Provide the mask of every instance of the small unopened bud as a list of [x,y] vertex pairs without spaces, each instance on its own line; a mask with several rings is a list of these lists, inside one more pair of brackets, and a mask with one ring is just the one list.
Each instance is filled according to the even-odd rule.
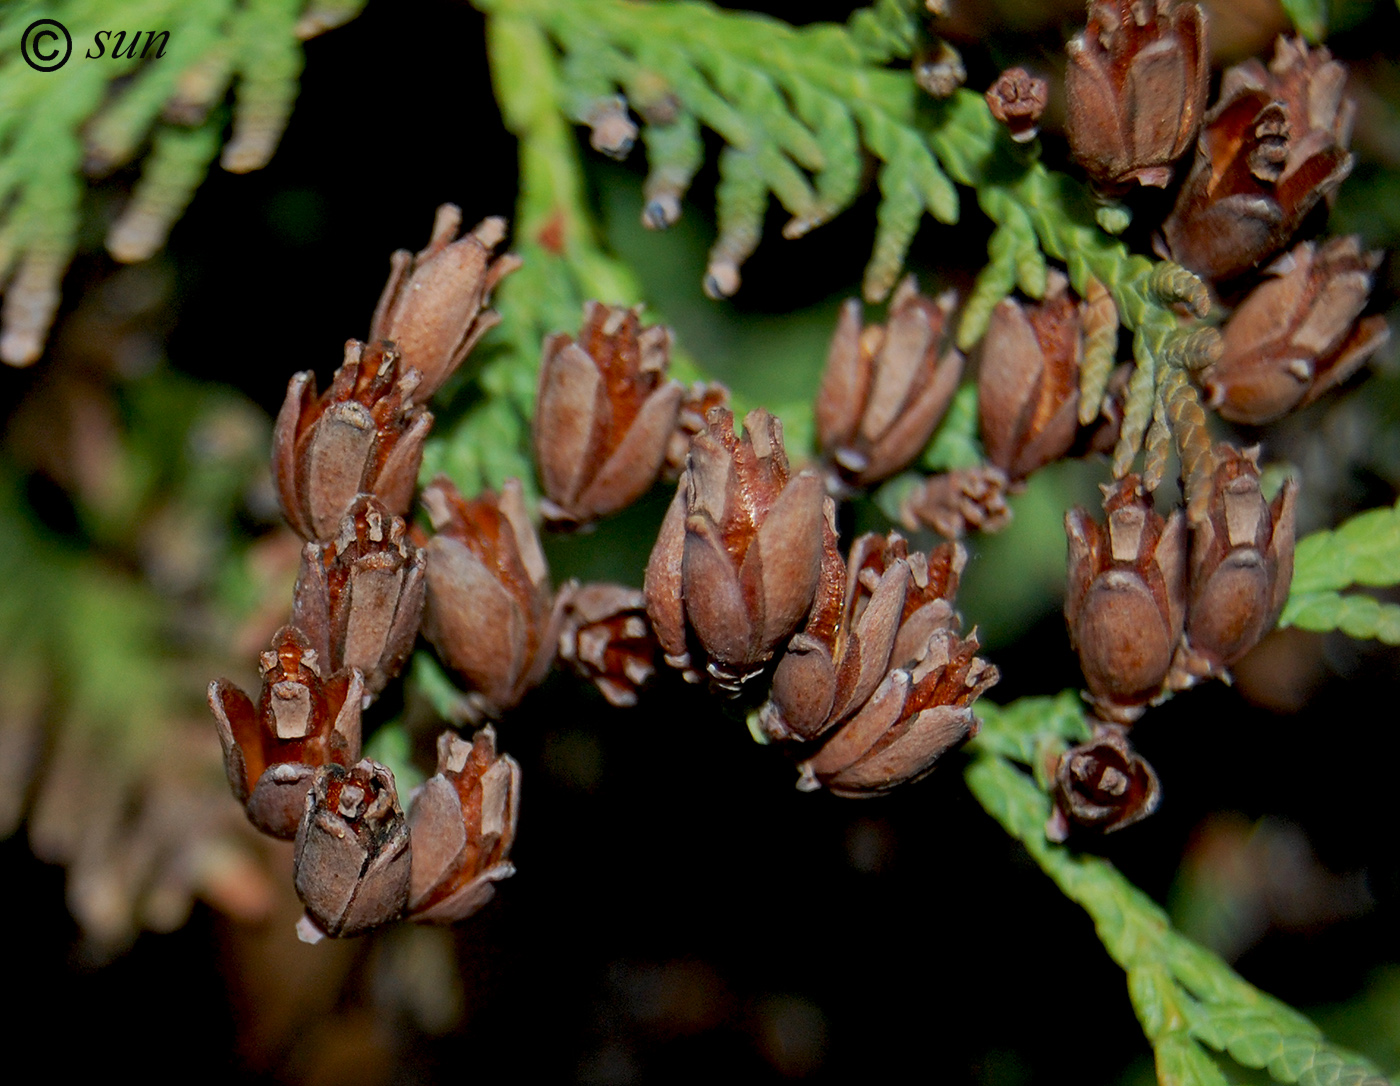
[[622,707],[635,706],[639,690],[654,674],[657,645],[647,616],[644,593],[635,589],[613,584],[585,584],[572,594],[565,608],[560,635],[560,660],[577,674],[592,681],[611,704]]
[[1013,141],[1023,143],[1034,139],[1038,132],[1038,123],[1044,112],[1048,99],[1048,84],[1045,79],[1031,76],[1024,68],[1014,67],[1003,72],[985,95],[988,106],[994,118],[1005,125]]

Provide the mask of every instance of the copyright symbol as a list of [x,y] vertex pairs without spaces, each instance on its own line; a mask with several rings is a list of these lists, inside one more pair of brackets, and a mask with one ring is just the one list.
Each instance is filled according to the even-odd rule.
[[[72,49],[71,35],[63,24],[51,19],[39,19],[29,25],[23,34],[20,49],[23,59],[34,69],[41,72],[50,72],[61,68],[69,59]],[[61,39],[62,47],[57,44]]]

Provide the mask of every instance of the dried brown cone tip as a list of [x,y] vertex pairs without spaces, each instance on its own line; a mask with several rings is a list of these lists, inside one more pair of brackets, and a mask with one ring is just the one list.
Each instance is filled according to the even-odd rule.
[[1023,143],[1034,139],[1038,132],[1038,124],[1048,102],[1048,84],[1045,79],[1032,76],[1024,68],[1015,67],[1004,70],[985,96],[992,117],[1006,126],[1013,141]]
[[672,334],[665,326],[640,327],[639,310],[588,302],[578,340],[562,333],[545,339],[533,431],[535,455],[545,496],[540,508],[550,522],[565,525],[583,524],[625,508],[649,489],[659,475],[675,430],[684,389],[678,382],[665,380]]
[[274,428],[272,470],[282,509],[291,527],[307,541],[326,541],[335,537],[350,506],[361,493],[374,494],[394,516],[408,513],[426,438],[434,417],[413,402],[421,396],[420,373],[407,367],[391,344],[377,343],[369,345],[348,341],[343,362],[326,392],[318,397],[314,373],[305,370],[293,376]]
[[1144,819],[1155,811],[1160,802],[1160,783],[1153,768],[1132,749],[1124,727],[1100,723],[1089,741],[1071,748],[1059,759],[1052,791],[1056,806],[1046,827],[1046,834],[1051,840],[1063,842],[1076,829],[1105,833],[1116,831]]
[[1069,547],[1065,615],[1072,645],[1078,653],[1094,712],[1112,723],[1131,724],[1161,692],[1184,624],[1186,595],[1186,550],[1185,521],[1179,509],[1165,519],[1155,512],[1139,476],[1131,474],[1104,489],[1107,525],[1100,524],[1078,507],[1065,515]]
[[334,541],[305,544],[294,600],[293,624],[304,631],[325,666],[333,670],[351,666],[362,671],[367,694],[378,694],[401,669],[416,640],[424,603],[426,562],[423,551],[408,539],[405,522],[371,495],[360,495],[349,509]]
[[677,423],[668,444],[662,478],[672,481],[677,480],[685,469],[691,443],[694,437],[706,429],[708,415],[714,408],[728,408],[730,400],[730,393],[727,387],[717,382],[697,382],[684,391],[678,412]]
[[1066,72],[1067,132],[1072,153],[1097,186],[1113,192],[1137,184],[1164,187],[1171,181],[1173,164],[1193,146],[1205,112],[1210,70],[1204,14],[1196,4],[1173,5],[1169,0],[1091,0],[1087,28],[1067,43],[1069,62]]
[[964,358],[950,343],[950,319],[956,297],[950,292],[935,300],[921,295],[912,275],[901,281],[891,301],[886,324],[861,327],[862,304],[852,299],[843,306],[817,399],[816,424],[820,447],[843,482],[864,487],[893,475],[921,453],[945,413],[960,379]]
[[1255,59],[1225,71],[1219,101],[1206,117],[1194,165],[1163,228],[1164,254],[1201,276],[1214,281],[1229,281],[1267,262],[1289,244],[1308,212],[1322,199],[1330,200],[1352,168],[1353,158],[1347,151],[1356,104],[1343,96],[1347,70],[1322,47],[1310,48],[1299,39],[1280,38],[1268,69]]
[[554,659],[568,585],[556,598],[536,531],[527,513],[518,479],[507,480],[499,496],[489,490],[472,500],[465,499],[447,477],[439,477],[424,490],[423,503],[436,534],[427,543],[427,591],[422,630],[446,666],[470,687],[462,707],[463,718],[472,723],[504,714],[545,677]]
[[295,886],[308,915],[297,927],[302,941],[317,942],[323,934],[342,938],[361,934],[400,918],[407,903],[412,862],[409,831],[397,798],[393,774],[385,767],[367,758],[348,768],[335,764],[319,768],[305,800],[305,811],[296,835],[294,860]]
[[1297,483],[1289,477],[1272,505],[1265,500],[1260,487],[1257,447],[1241,450],[1223,443],[1214,450],[1215,469],[1206,517],[1192,526],[1188,612],[1184,636],[1178,648],[1169,683],[1173,689],[1185,689],[1203,678],[1228,677],[1228,668],[1240,660],[1273,628],[1287,599],[1293,571]]
[[900,785],[920,779],[932,771],[938,758],[976,733],[979,725],[970,708],[973,701],[999,679],[996,668],[976,656],[978,643],[975,632],[964,640],[951,630],[941,629],[932,632],[917,662],[890,670],[864,705],[844,724],[832,732],[817,752],[801,764],[798,788],[808,791],[823,787],[837,795],[855,798],[883,794]]
[[973,531],[993,533],[1002,530],[1011,522],[1012,512],[1006,502],[1009,480],[1001,469],[989,463],[975,468],[963,469],[929,477],[905,496],[900,505],[900,522],[912,532],[926,527],[947,539],[958,539]]
[[[647,566],[644,588],[649,616],[667,662],[698,682],[701,661],[716,685],[732,693],[763,670],[777,646],[793,634],[811,607],[821,568],[824,521],[834,520],[834,506],[824,496],[821,476],[809,470],[792,475],[784,449],[780,421],[760,408],[747,415],[742,438],[735,433],[733,415],[725,408],[711,411],[707,429],[693,439],[689,460]],[[699,653],[692,665],[692,643]]]
[[958,627],[958,618],[951,608],[966,555],[961,547],[947,543],[926,554],[909,554],[906,541],[895,532],[884,538],[873,532],[859,537],[852,546],[848,564],[840,560],[834,533],[828,530],[821,582],[806,628],[789,641],[775,671],[769,699],[760,712],[760,727],[771,740],[814,740],[852,715],[869,700],[891,666],[909,666],[923,652],[934,630]]
[[937,41],[920,50],[915,59],[913,70],[916,85],[935,98],[942,99],[950,97],[965,83],[967,76],[965,65],[958,51],[946,41]]
[[260,655],[262,685],[257,703],[234,685],[222,679],[210,683],[208,697],[223,751],[226,774],[235,796],[245,804],[249,819],[263,832],[289,840],[296,833],[315,768],[332,763],[351,765],[360,757],[363,678],[357,669],[343,669],[323,679],[323,661],[306,636],[294,626],[284,626],[273,636],[271,648]]
[[565,608],[560,635],[559,655],[562,662],[578,675],[593,682],[609,703],[620,708],[636,705],[639,691],[654,674],[657,645],[647,616],[645,594],[637,589],[614,584],[584,584],[571,595]]
[[375,309],[368,339],[393,341],[407,368],[417,369],[421,375],[419,399],[424,403],[448,380],[485,332],[499,322],[499,315],[488,308],[492,291],[502,278],[520,266],[520,258],[510,253],[494,258],[494,252],[506,235],[506,220],[496,217],[484,219],[469,233],[457,239],[462,213],[454,204],[442,204],[437,210],[429,244],[415,255],[400,249],[391,256],[391,273]]
[[1074,444],[1078,428],[1080,365],[1084,345],[1081,311],[1062,272],[1054,271],[1049,274],[1044,301],[1030,306],[1007,297],[995,307],[984,339],[978,378],[980,429],[987,459],[1013,481],[1023,479],[1033,471],[1066,455]]
[[407,820],[413,843],[413,862],[407,908],[409,918],[421,922],[450,924],[471,916],[494,897],[494,884],[516,872],[508,857],[515,835],[518,816],[521,770],[512,757],[497,753],[495,731],[489,726],[478,731],[470,744],[449,731],[439,736],[437,772],[415,794]]
[[1310,403],[1345,380],[1390,337],[1385,318],[1379,315],[1358,319],[1367,302],[1374,274],[1383,253],[1364,251],[1357,236],[1330,239],[1319,246],[1311,242],[1302,242],[1268,269],[1268,277],[1248,295],[1223,328],[1223,355],[1201,375],[1207,402],[1229,421],[1262,425]]

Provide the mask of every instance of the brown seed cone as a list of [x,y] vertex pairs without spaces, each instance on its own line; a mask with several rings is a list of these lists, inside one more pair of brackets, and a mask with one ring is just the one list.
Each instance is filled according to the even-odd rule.
[[1214,449],[1215,468],[1206,518],[1192,525],[1188,610],[1184,637],[1178,647],[1169,682],[1173,689],[1185,689],[1204,678],[1228,677],[1228,668],[1238,661],[1272,629],[1287,600],[1293,569],[1297,483],[1290,477],[1271,506],[1260,492],[1257,446],[1243,451],[1222,443]]
[[560,635],[559,654],[561,662],[577,674],[593,682],[606,699],[615,706],[628,707],[636,704],[639,691],[654,675],[657,646],[647,616],[644,592],[617,584],[584,584],[572,594],[564,610]]
[[1052,791],[1056,806],[1045,832],[1051,840],[1065,841],[1074,828],[1106,833],[1121,829],[1145,818],[1155,811],[1160,801],[1160,783],[1153,768],[1132,749],[1124,727],[1099,723],[1091,740],[1068,750],[1059,760]]
[[491,293],[500,280],[522,264],[514,253],[492,258],[507,230],[505,219],[494,217],[483,220],[468,234],[455,238],[461,223],[461,210],[450,203],[438,207],[429,244],[415,255],[400,249],[391,256],[391,274],[377,304],[369,335],[370,341],[392,340],[406,367],[420,372],[419,402],[426,402],[448,379],[486,331],[499,322],[499,315],[488,308]]
[[350,339],[346,345],[344,361],[326,392],[317,397],[314,372],[298,372],[291,380],[274,428],[272,470],[282,509],[291,527],[307,541],[326,541],[335,537],[351,504],[362,493],[374,494],[392,515],[406,515],[412,500],[424,442],[434,417],[413,402],[421,394],[420,373],[406,366],[391,344],[366,345]]
[[691,663],[691,641],[702,651],[708,673],[718,686],[733,693],[764,669],[775,648],[795,631],[811,607],[821,569],[822,521],[834,519],[834,505],[824,497],[822,479],[813,471],[790,474],[779,421],[760,408],[746,416],[744,437],[735,434],[732,413],[719,407],[711,411],[708,428],[693,440],[688,463],[647,566],[644,590],[652,626],[670,665],[683,669],[693,682],[700,676]]
[[994,310],[983,343],[978,382],[980,429],[988,460],[1015,481],[1064,456],[1073,445],[1078,428],[1079,370],[1083,349],[1081,307],[1070,292],[1067,277],[1056,271],[1049,274],[1045,298],[1040,304],[1026,305],[1007,297]]
[[684,390],[678,382],[665,380],[671,340],[670,330],[659,325],[641,329],[638,310],[588,302],[578,341],[562,333],[545,339],[533,432],[536,459],[545,496],[540,508],[550,522],[568,526],[586,523],[624,508],[643,494],[657,480],[673,435]]
[[526,692],[543,680],[555,658],[563,607],[572,588],[567,584],[557,597],[551,590],[548,570],[536,531],[526,511],[519,480],[507,480],[499,496],[490,491],[467,501],[446,477],[439,477],[424,490],[423,502],[436,533],[427,543],[427,589],[422,631],[444,663],[470,686],[463,708],[463,717],[473,723],[499,716],[519,703]]
[[1352,168],[1353,158],[1347,151],[1356,104],[1342,95],[1347,71],[1322,47],[1310,48],[1299,39],[1280,38],[1268,69],[1255,59],[1225,71],[1219,101],[1207,115],[1192,169],[1163,228],[1162,253],[1200,276],[1217,282],[1231,280],[1262,265],[1287,246],[1310,210],[1322,199],[1330,200]]
[[861,304],[854,299],[845,303],[831,345],[816,405],[816,423],[820,447],[841,479],[854,486],[866,486],[893,475],[920,454],[948,408],[962,372],[963,357],[950,343],[950,319],[956,296],[948,292],[935,301],[920,294],[912,275],[902,281],[891,300],[886,324],[861,327]]
[[295,886],[314,928],[304,922],[297,928],[304,941],[317,942],[321,934],[344,937],[362,934],[401,917],[407,902],[412,861],[409,832],[397,796],[393,775],[387,768],[366,758],[349,768],[334,764],[318,769],[306,797],[304,815],[297,830],[294,857]]
[[673,482],[684,472],[692,440],[707,428],[708,413],[715,408],[725,408],[729,405],[730,393],[727,387],[717,382],[698,382],[684,391],[679,408],[676,427],[669,440],[662,477]]
[[903,498],[900,508],[900,521],[910,531],[928,528],[947,539],[958,539],[971,531],[998,532],[1010,524],[1012,512],[1006,503],[1006,495],[1010,484],[1001,468],[988,464],[976,468],[962,469],[930,477]]
[[835,794],[852,798],[879,795],[929,774],[940,756],[976,733],[979,725],[970,708],[972,702],[998,679],[997,669],[976,656],[978,644],[975,632],[963,640],[950,630],[940,629],[931,634],[919,659],[911,668],[892,668],[863,706],[848,721],[832,732],[817,752],[801,764],[798,788],[808,791],[824,787]]
[[771,740],[813,740],[856,713],[871,697],[891,667],[913,667],[936,629],[956,629],[959,620],[951,605],[967,555],[960,546],[945,543],[928,554],[909,554],[906,541],[896,532],[884,537],[869,532],[854,541],[848,562],[840,561],[834,533],[829,531],[821,581],[807,627],[790,640],[774,674],[771,696],[760,713],[760,725]]
[[1171,180],[1173,164],[1190,149],[1204,117],[1210,70],[1204,15],[1196,4],[1173,5],[1167,0],[1091,0],[1087,28],[1069,42],[1065,86],[1067,105],[1066,127],[1072,153],[1097,186],[1116,191],[1137,184],[1164,188]]
[[1069,547],[1065,612],[1071,643],[1078,653],[1094,711],[1109,722],[1131,724],[1161,692],[1184,624],[1186,593],[1186,553],[1185,522],[1179,509],[1165,519],[1155,512],[1138,476],[1131,474],[1104,489],[1107,526],[1099,524],[1078,507],[1065,515]]
[[355,667],[363,673],[366,693],[378,694],[401,669],[417,637],[424,601],[425,553],[408,539],[404,519],[393,515],[372,495],[360,495],[348,510],[335,541],[305,544],[294,600],[293,624],[304,631],[327,668]]
[[274,635],[271,648],[261,654],[262,687],[256,703],[227,680],[214,680],[207,693],[223,751],[226,772],[233,794],[245,804],[249,819],[264,833],[289,839],[295,835],[315,769],[326,764],[352,765],[360,756],[363,679],[358,669],[344,669],[322,679],[322,659],[307,637],[294,626],[284,626]]
[[1310,403],[1346,379],[1390,337],[1384,317],[1357,319],[1367,303],[1374,272],[1383,254],[1363,251],[1357,237],[1334,238],[1319,246],[1304,241],[1269,268],[1269,277],[1246,298],[1223,328],[1223,354],[1201,377],[1207,400],[1223,417],[1238,423],[1263,424]]
[[1048,102],[1048,84],[1045,79],[1031,76],[1024,68],[1014,67],[1002,72],[985,96],[990,111],[995,119],[1006,125],[1012,140],[1016,142],[1028,142],[1038,134],[1038,124]]
[[439,736],[437,771],[414,796],[407,821],[413,844],[413,865],[407,903],[408,918],[423,923],[455,923],[473,914],[494,897],[495,883],[514,874],[515,869],[508,858],[515,837],[519,806],[521,770],[511,756],[497,753],[495,730],[488,725],[477,732],[470,744],[450,731]]

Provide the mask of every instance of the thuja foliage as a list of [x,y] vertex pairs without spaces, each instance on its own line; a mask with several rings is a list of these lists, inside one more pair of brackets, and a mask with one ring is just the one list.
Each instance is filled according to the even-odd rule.
[[[1108,289],[1133,339],[1134,367],[1113,468],[1122,477],[1141,456],[1150,487],[1163,480],[1173,450],[1180,461],[1188,506],[1202,502],[1210,468],[1204,413],[1187,372],[1218,348],[1213,328],[1181,317],[1179,306],[1204,319],[1211,305],[1201,282],[1181,269],[1131,252],[1115,236],[1128,222],[1125,208],[1095,200],[1080,182],[1046,168],[1032,149],[1012,145],[979,94],[961,90],[938,102],[923,95],[906,65],[923,31],[917,4],[885,0],[839,26],[790,27],[770,19],[688,3],[639,5],[622,0],[581,0],[564,6],[541,0],[477,0],[487,14],[492,74],[506,124],[520,140],[520,188],[515,245],[525,264],[501,289],[498,345],[477,374],[480,396],[455,428],[432,440],[424,472],[448,471],[464,489],[532,476],[526,450],[540,339],[551,330],[572,327],[584,298],[629,305],[645,299],[634,272],[604,252],[588,204],[573,123],[591,126],[598,149],[624,153],[631,138],[604,131],[619,120],[622,94],[639,116],[647,163],[644,220],[653,227],[669,225],[705,156],[702,128],[719,136],[717,227],[704,286],[714,296],[737,289],[741,264],[758,246],[770,198],[790,213],[784,236],[798,237],[847,209],[859,192],[861,153],[879,161],[877,227],[863,288],[869,301],[887,296],[925,214],[949,224],[974,205],[994,223],[986,263],[962,312],[956,338],[965,347],[978,342],[997,303],[1015,289],[1035,299],[1046,291],[1047,259],[1061,262],[1081,295],[1096,281]],[[966,782],[982,805],[1093,920],[1107,952],[1125,970],[1128,991],[1165,1083],[1222,1084],[1231,1061],[1288,1083],[1380,1083],[1387,1080],[1368,1061],[1330,1045],[1304,1017],[1249,985],[1218,958],[1173,930],[1163,911],[1105,861],[1047,841],[1047,765],[1090,733],[1078,695],[1068,693],[985,708]],[[1383,586],[1400,581],[1400,531],[1396,510],[1376,510],[1298,544],[1296,578],[1283,622],[1395,642],[1400,628],[1395,605],[1337,591],[1352,585]],[[966,385],[921,460],[926,469],[948,469],[978,460],[976,390]],[[1081,390],[1090,418],[1103,394],[1114,352],[1090,347]],[[452,703],[451,684],[426,657],[416,664],[417,684],[445,709]],[[694,363],[682,358],[679,376],[695,377]],[[1309,36],[1321,34],[1314,11]]]
[[[21,366],[39,359],[58,303],[61,280],[74,253],[85,216],[84,196],[94,180],[139,163],[140,176],[127,203],[106,229],[105,247],[119,262],[141,261],[158,251],[217,156],[226,170],[240,173],[262,168],[273,154],[290,114],[303,62],[301,40],[354,18],[364,0],[145,0],[136,4],[109,0],[58,0],[7,5],[0,19],[0,282],[4,287],[0,360]],[[21,54],[26,28],[45,19],[60,24],[70,34],[71,54],[60,70],[37,70]],[[94,36],[105,27],[109,31],[98,47]],[[117,42],[112,27],[126,28]]]

